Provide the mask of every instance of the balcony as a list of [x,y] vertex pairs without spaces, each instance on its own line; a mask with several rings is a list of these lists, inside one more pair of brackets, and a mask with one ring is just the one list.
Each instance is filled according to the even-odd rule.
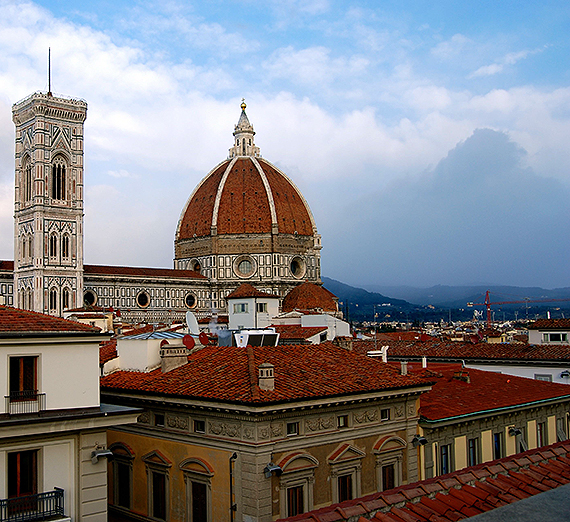
[[45,393],[38,393],[37,390],[28,390],[26,391],[11,392],[9,396],[5,396],[5,412],[11,415],[26,414],[39,413],[46,410],[46,398]]
[[55,488],[54,491],[0,500],[0,522],[21,522],[51,519],[55,519],[64,517],[64,490],[60,488]]

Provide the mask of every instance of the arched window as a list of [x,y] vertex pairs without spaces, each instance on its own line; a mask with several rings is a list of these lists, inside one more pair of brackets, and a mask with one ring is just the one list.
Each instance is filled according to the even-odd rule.
[[23,201],[27,202],[31,201],[32,197],[32,166],[28,158],[25,158],[23,166]]
[[67,234],[63,236],[61,244],[61,248],[62,258],[67,259],[69,258],[69,237]]
[[51,193],[52,199],[59,200],[64,200],[66,197],[66,165],[64,161],[61,157],[57,157],[54,162],[52,166],[52,180]]
[[57,311],[57,291],[54,287],[50,290],[49,297],[49,307],[50,311]]
[[30,258],[30,261],[33,257],[33,241],[31,235],[28,239],[28,254]]
[[57,255],[57,238],[56,234],[51,234],[49,240],[49,256],[52,257],[56,257]]
[[33,310],[33,296],[31,288],[26,291],[26,299],[27,303],[26,305],[26,309],[31,310]]
[[21,246],[21,260],[24,261],[26,260],[27,256],[26,248],[27,246],[27,240],[25,237],[22,239]]
[[65,288],[64,287],[62,294],[62,310],[69,308],[70,294],[69,289]]

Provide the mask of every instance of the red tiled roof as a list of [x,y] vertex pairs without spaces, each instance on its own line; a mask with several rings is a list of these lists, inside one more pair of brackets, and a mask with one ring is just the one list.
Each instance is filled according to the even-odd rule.
[[182,270],[162,268],[152,268],[134,267],[116,266],[94,265],[84,265],[84,273],[86,276],[93,275],[128,276],[131,277],[164,277],[176,279],[207,279],[203,274],[190,270]]
[[13,271],[14,269],[14,262],[10,260],[0,260],[0,271]]
[[153,332],[155,328],[152,324],[148,324],[150,325],[145,325],[141,327],[131,329],[125,328],[122,332],[122,336],[128,336],[141,334],[146,333]]
[[[435,382],[431,390],[423,394],[420,398],[420,415],[422,419],[433,421],[463,415],[531,403],[537,401],[567,397],[570,402],[570,387],[565,384],[547,382],[504,374],[467,368],[463,368],[460,364],[442,364],[429,364],[427,373]],[[426,374],[420,364],[414,365],[408,363],[408,371]]]
[[4,306],[0,306],[0,336],[4,333],[27,333],[31,334],[38,333],[72,333],[83,334],[87,333],[96,334],[100,333],[100,329],[74,321],[35,312]]
[[[531,345],[524,343],[491,343],[481,342],[475,343],[438,340],[424,342],[402,341],[386,341],[382,343],[389,346],[388,357],[406,358],[411,359],[426,356],[430,360],[442,359],[447,360],[481,360],[485,359],[494,360],[524,360],[528,361],[537,360],[563,360],[570,359],[570,344]],[[354,341],[353,349],[359,353],[365,353],[375,349],[374,341]]]
[[564,318],[560,319],[540,319],[536,321],[528,327],[529,330],[550,329],[570,330],[570,318]]
[[243,283],[235,290],[227,295],[226,299],[243,298],[255,297],[274,298],[279,298],[275,295],[257,290],[254,286],[249,283]]
[[378,332],[376,335],[377,340],[390,340],[413,341],[423,341],[432,340],[436,339],[436,338],[425,333],[416,331],[411,331],[406,331],[384,332]]
[[570,483],[570,440],[551,445],[433,478],[347,501],[299,515],[280,520],[280,522],[346,522],[350,519],[362,522],[453,522],[474,516],[560,486]]
[[[192,397],[234,403],[274,403],[311,398],[338,396],[424,385],[429,382],[426,378],[416,375],[401,376],[396,368],[340,348],[328,342],[318,345],[281,345],[274,347],[262,347],[249,348],[208,346],[190,355],[186,365],[165,373],[158,369],[148,373],[128,371],[118,371],[102,378],[101,385],[103,389],[143,392],[153,394]],[[275,390],[260,390],[257,381],[257,367],[266,362],[275,366]]]
[[277,333],[279,333],[281,339],[307,339],[319,333],[326,331],[328,327],[303,327],[300,325],[272,325],[271,327],[275,329]]
[[338,311],[336,296],[331,292],[322,286],[308,282],[304,282],[291,290],[284,298],[282,304],[282,312],[289,312],[295,310],[308,310],[321,309],[326,312],[334,312]]
[[112,339],[106,342],[102,343],[101,342],[99,356],[100,354],[100,364],[104,364],[109,361],[117,357],[118,356],[117,347],[117,343],[116,339]]

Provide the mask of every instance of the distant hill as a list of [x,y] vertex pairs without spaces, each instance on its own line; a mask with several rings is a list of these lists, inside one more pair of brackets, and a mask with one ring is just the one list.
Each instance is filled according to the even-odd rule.
[[[455,286],[438,285],[427,288],[400,286],[368,285],[370,291],[383,293],[419,305],[430,305],[447,308],[464,308],[468,302],[475,302],[480,303],[484,301],[486,290],[490,291],[491,302],[524,300],[526,297],[532,300],[543,299],[570,299],[570,287],[554,289],[550,290],[538,287],[522,287],[489,285]],[[565,308],[570,307],[570,300],[556,305]],[[552,306],[554,302],[547,305]]]
[[[569,299],[567,301],[539,303],[517,304],[496,305],[491,308],[498,313],[497,318],[509,319],[545,317],[548,310],[555,317],[570,315],[570,288],[562,288],[550,290],[537,287],[523,287],[483,285],[463,286],[451,286],[439,285],[428,288],[370,285],[368,290],[351,286],[330,278],[322,277],[324,285],[339,298],[339,307],[351,321],[371,321],[374,316],[374,305],[376,305],[377,320],[382,321],[397,321],[402,322],[447,320],[451,318],[455,321],[472,319],[475,309],[466,306],[468,302],[480,303],[484,301],[486,291],[490,290],[491,302],[504,301],[522,301],[527,297],[532,300],[541,299]],[[477,310],[484,312],[485,308],[480,305]]]

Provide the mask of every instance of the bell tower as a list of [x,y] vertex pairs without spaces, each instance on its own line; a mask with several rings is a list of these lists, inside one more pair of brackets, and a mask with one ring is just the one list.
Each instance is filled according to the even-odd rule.
[[83,306],[83,132],[87,111],[87,104],[84,100],[56,97],[49,93],[38,92],[13,105],[12,111],[15,128],[15,206],[14,253],[14,302],[17,307],[61,316],[64,309]]

